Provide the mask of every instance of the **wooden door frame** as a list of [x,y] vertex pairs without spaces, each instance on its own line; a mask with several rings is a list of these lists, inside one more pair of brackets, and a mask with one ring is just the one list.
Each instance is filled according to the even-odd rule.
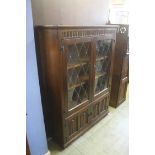
[[93,55],[93,37],[82,37],[80,38],[69,38],[61,39],[61,45],[63,46],[62,59],[62,66],[63,72],[62,76],[63,82],[63,89],[65,93],[64,94],[64,110],[65,108],[64,112],[66,117],[67,117],[72,114],[84,107],[88,105],[91,101],[91,97],[90,99],[85,101],[82,103],[81,103],[75,107],[73,107],[70,111],[68,108],[68,94],[67,89],[68,91],[67,86],[67,51],[65,47],[65,44],[69,45],[70,44],[80,43],[85,42],[90,42],[91,46],[90,65],[89,84],[89,96],[91,96],[92,90],[92,73],[91,75],[92,71],[92,69],[93,65],[92,67]]

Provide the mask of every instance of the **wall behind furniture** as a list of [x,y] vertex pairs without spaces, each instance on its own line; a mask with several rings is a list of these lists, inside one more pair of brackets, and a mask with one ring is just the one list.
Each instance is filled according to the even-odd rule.
[[110,22],[113,24],[129,24],[129,0],[112,0],[112,2],[110,6]]
[[32,17],[31,4],[31,0],[26,0],[26,110],[27,114],[26,123],[26,131],[29,145],[30,149],[31,155],[42,155],[48,152],[45,130],[43,115],[42,108],[39,85],[38,76],[37,66],[36,57],[35,47],[34,38],[33,26]]
[[108,21],[109,11],[109,0],[32,0],[32,8],[34,23],[36,25],[100,25],[104,24]]

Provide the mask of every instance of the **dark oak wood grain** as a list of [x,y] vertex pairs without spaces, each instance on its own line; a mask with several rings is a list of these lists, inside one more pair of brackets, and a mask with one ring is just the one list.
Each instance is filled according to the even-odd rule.
[[[66,147],[90,128],[96,123],[108,114],[108,109],[111,86],[112,74],[113,59],[115,50],[116,33],[118,26],[107,25],[105,26],[39,26],[35,27],[35,37],[37,49],[37,57],[38,63],[39,77],[42,99],[44,118],[47,137],[52,137],[60,146],[64,148]],[[105,79],[107,79],[107,84],[105,88],[102,88],[98,94],[95,94],[95,78],[98,78],[95,71],[97,68],[95,69],[96,61],[105,61],[107,56],[105,56],[105,60],[101,57],[100,59],[96,60],[97,50],[97,44],[98,42],[103,45],[99,48],[107,48],[108,54],[108,61],[106,78],[101,80],[102,84]],[[85,66],[88,71],[87,75],[88,79],[81,76],[81,69],[77,77],[79,81],[79,75],[81,82],[83,79],[85,83],[77,83],[70,88],[68,84],[68,73],[70,69],[76,70],[76,68],[81,67],[83,70],[85,64],[88,66]],[[73,64],[69,64],[69,60],[68,53],[70,52],[69,48],[74,49],[73,55],[78,49],[78,53],[82,54],[85,52],[86,56],[84,55],[87,59],[82,59],[79,64],[75,63]],[[87,98],[84,100],[77,100],[79,103],[71,108],[69,106],[69,91],[72,87],[76,87],[73,93],[72,99],[76,100],[77,97],[81,98],[80,97],[82,90]],[[79,92],[78,96],[75,96],[75,92],[77,93],[78,90]],[[105,43],[105,41],[110,40],[109,44]]]
[[116,44],[115,48],[114,61],[113,63],[115,64],[113,68],[112,77],[111,93],[110,100],[110,106],[117,108],[121,103],[125,101],[126,97],[127,86],[129,81],[129,35],[128,37],[129,26],[127,25],[119,25],[119,27],[116,36]]

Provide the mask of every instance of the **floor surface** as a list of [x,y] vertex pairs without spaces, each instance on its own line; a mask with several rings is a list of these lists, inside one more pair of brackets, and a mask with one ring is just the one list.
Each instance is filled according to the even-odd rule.
[[64,150],[61,150],[59,146],[56,145],[53,141],[49,141],[49,149],[51,153],[51,155],[128,155],[129,153],[129,146],[128,125],[128,118],[129,114],[128,110],[129,108],[128,91],[127,93],[127,98],[125,102],[124,102],[116,109],[109,107],[109,114],[103,119],[99,122],[82,136],[74,142],[68,147]]

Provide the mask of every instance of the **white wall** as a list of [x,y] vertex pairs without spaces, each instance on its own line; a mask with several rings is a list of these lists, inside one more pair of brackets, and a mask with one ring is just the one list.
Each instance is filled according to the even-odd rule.
[[[121,1],[124,3],[115,5],[114,6],[113,2],[111,3],[110,8],[110,22],[113,24],[129,24],[129,5],[128,0],[117,0],[117,2],[121,2]],[[116,0],[115,1],[116,3]]]
[[104,24],[108,21],[109,9],[109,0],[32,0],[32,7],[34,23],[36,25],[100,25]]

